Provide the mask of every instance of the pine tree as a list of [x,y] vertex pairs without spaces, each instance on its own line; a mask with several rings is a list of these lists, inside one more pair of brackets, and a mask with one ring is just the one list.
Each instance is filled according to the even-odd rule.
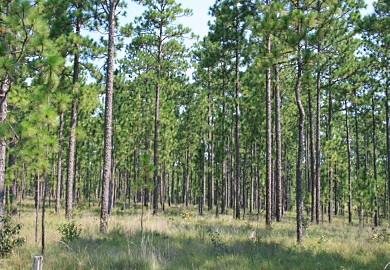
[[169,61],[165,60],[169,58],[166,50],[172,45],[177,44],[176,50],[180,51],[183,44],[177,43],[191,31],[179,24],[175,26],[175,22],[178,17],[187,16],[191,14],[190,10],[181,8],[181,4],[177,4],[174,0],[165,0],[161,1],[151,0],[143,0],[138,2],[147,8],[141,17],[137,19],[136,24],[139,24],[135,29],[133,44],[137,44],[140,50],[146,50],[153,56],[154,60],[151,64],[155,69],[152,79],[155,86],[154,109],[154,128],[153,151],[153,159],[154,171],[153,180],[154,184],[153,191],[153,214],[157,214],[158,210],[158,203],[161,181],[161,171],[159,163],[159,145],[160,123],[160,112],[162,92],[168,87],[166,78],[169,73],[172,72],[169,68]]
[[26,68],[26,58],[39,56],[42,52],[42,41],[49,36],[42,14],[43,10],[40,3],[36,3],[32,4],[28,1],[9,1],[0,3],[0,9],[1,13],[0,18],[1,23],[0,34],[1,38],[0,49],[0,76],[1,80],[0,99],[0,121],[1,125],[0,146],[0,218],[3,214],[4,186],[5,176],[5,167],[7,140],[12,127],[7,121],[8,107],[8,97],[12,91],[12,87],[25,80],[23,73]]
[[108,229],[109,207],[109,186],[112,176],[112,109],[113,103],[114,69],[115,34],[116,10],[119,4],[119,0],[110,0],[105,7],[107,17],[108,29],[108,37],[106,75],[105,104],[104,145],[104,156],[103,175],[102,188],[101,205],[100,228],[100,232],[107,233]]

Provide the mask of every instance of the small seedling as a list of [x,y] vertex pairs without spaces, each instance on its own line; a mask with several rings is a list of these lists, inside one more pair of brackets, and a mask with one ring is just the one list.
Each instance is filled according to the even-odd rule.
[[80,228],[76,225],[75,221],[71,221],[71,222],[61,225],[58,229],[61,234],[62,234],[61,241],[65,242],[69,242],[79,238],[81,233],[81,228]]

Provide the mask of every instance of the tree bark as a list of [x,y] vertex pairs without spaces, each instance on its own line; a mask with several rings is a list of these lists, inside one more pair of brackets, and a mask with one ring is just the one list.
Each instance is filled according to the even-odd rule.
[[[2,222],[4,207],[3,203],[4,199],[5,179],[5,174],[6,152],[6,148],[7,144],[6,141],[6,137],[1,137],[0,140],[0,229],[2,229]],[[4,125],[7,115],[7,95],[10,88],[10,81],[8,75],[5,75],[2,79],[1,83],[0,96],[0,124]]]
[[[332,159],[333,158],[329,157],[328,172],[327,171],[328,183],[329,194],[328,201],[328,221],[330,225],[332,222],[333,217],[333,213],[332,208],[333,208],[332,204],[333,198],[333,184],[332,186],[333,178],[333,168]],[[328,142],[330,139],[331,141],[332,135],[332,126],[333,110],[332,93],[330,88],[329,90],[328,113],[328,126],[326,134]]]
[[283,211],[283,205],[282,182],[282,145],[281,122],[281,103],[279,73],[279,67],[275,64],[275,78],[276,82],[275,89],[275,132],[276,146],[275,144],[276,150],[275,176],[276,184],[276,219],[278,222],[282,221]]
[[[213,123],[212,122],[212,98],[210,92],[208,94],[208,120],[207,118],[209,130],[208,133],[208,167],[207,171],[208,181],[208,195],[209,193],[208,202],[208,211],[212,210],[214,202],[214,185],[213,164],[213,144],[212,127]],[[210,90],[210,86],[209,84],[209,88]]]
[[153,200],[153,215],[156,215],[158,211],[158,198],[160,181],[158,173],[159,171],[158,166],[158,162],[159,128],[159,120],[160,103],[161,81],[160,83],[162,69],[161,64],[162,59],[163,41],[163,22],[161,22],[159,29],[158,53],[157,60],[158,64],[157,65],[157,77],[158,81],[156,86],[155,99],[155,111],[154,134],[154,177]]
[[[316,128],[315,135],[316,133],[315,144],[315,173],[313,181],[313,185],[315,185],[315,192],[312,193],[315,198],[315,211],[314,215],[316,224],[319,224],[320,215],[321,195],[321,78],[322,74],[321,63],[317,63],[316,84]],[[319,39],[317,45],[317,54],[320,55],[322,54],[322,49],[323,37],[319,36],[318,35]],[[331,87],[329,87],[329,108],[331,111],[332,103]],[[322,0],[317,1],[317,12],[321,13]],[[331,74],[331,68],[329,68],[329,74]],[[330,75],[329,78],[330,81]]]
[[352,210],[352,192],[351,167],[352,167],[351,162],[351,153],[350,136],[349,117],[348,103],[348,99],[346,99],[345,102],[345,123],[346,127],[347,145],[348,166],[348,218],[349,224],[352,224]]
[[[360,161],[359,142],[359,137],[358,118],[358,112],[357,105],[355,102],[354,106],[354,110],[355,116],[354,114],[355,126],[355,138],[356,166],[356,172],[355,170],[356,175],[356,179],[357,183],[360,183],[360,178],[359,180],[360,174]],[[358,198],[359,202],[358,212],[359,218],[359,225],[362,226],[363,224],[363,210],[362,208],[363,204],[361,196],[359,194]],[[355,99],[357,99],[356,89],[354,92]]]
[[378,187],[377,168],[376,159],[377,161],[377,156],[376,151],[377,153],[376,143],[377,145],[376,136],[376,124],[375,109],[374,94],[372,97],[372,126],[373,124],[372,133],[372,137],[373,157],[373,166],[374,174],[375,194],[375,208],[374,213],[375,211],[374,218],[374,226],[378,226],[379,224],[379,208]]
[[[305,112],[301,98],[301,89],[303,70],[303,66],[301,57],[302,50],[301,45],[302,44],[298,43],[297,48],[297,75],[295,87],[295,92],[296,102],[299,114],[298,139],[298,148],[296,170],[296,210],[297,232],[297,242],[300,243],[303,241],[303,209],[302,186],[302,164],[304,148],[304,134]],[[299,35],[302,31],[302,27],[301,22],[299,22],[297,32]]]
[[39,210],[40,192],[40,179],[39,174],[36,174],[35,177],[35,199],[34,197],[35,203],[35,244],[38,244],[38,230],[39,214]]
[[118,4],[118,0],[110,0],[108,8],[108,22],[109,26],[108,43],[108,54],[106,76],[106,86],[105,109],[105,121],[104,144],[104,156],[103,175],[102,188],[101,205],[100,228],[100,233],[107,233],[108,229],[108,220],[109,216],[108,212],[109,204],[109,185],[111,177],[112,153],[112,113],[113,95],[114,73],[114,62],[115,40],[115,11]]
[[[240,54],[239,52],[240,48],[238,34],[239,28],[238,15],[236,15],[235,28],[237,36],[236,35],[235,54],[235,181],[236,185],[235,186],[235,218],[240,219],[241,198],[240,194],[241,174],[240,147],[240,101],[239,103],[240,95],[240,76],[239,72]],[[235,3],[235,8],[237,8],[237,3]]]
[[58,215],[60,210],[61,204],[60,205],[61,198],[61,190],[62,170],[62,146],[63,136],[64,118],[64,114],[62,111],[60,114],[60,120],[58,136],[58,144],[59,146],[57,164],[57,182],[56,197],[56,201],[55,210]]
[[[73,191],[75,168],[76,137],[77,117],[77,96],[79,76],[79,54],[78,50],[79,48],[79,44],[75,44],[76,48],[76,52],[74,56],[73,77],[73,88],[74,88],[71,113],[71,122],[69,142],[68,159],[68,173],[67,184],[66,201],[65,216],[68,220],[72,218],[73,195]],[[76,35],[80,35],[81,29],[81,21],[78,16],[76,19]]]
[[387,168],[386,172],[387,178],[387,184],[388,212],[387,214],[390,219],[390,121],[389,94],[389,81],[387,81],[387,85],[385,87],[385,101],[386,121],[386,162]]
[[308,97],[309,123],[309,145],[308,150],[310,158],[310,163],[306,164],[311,166],[308,175],[308,182],[310,182],[311,194],[312,199],[311,214],[311,220],[312,222],[316,221],[316,201],[317,203],[316,196],[317,192],[316,189],[317,187],[315,177],[316,168],[315,151],[314,147],[315,141],[314,137],[315,137],[313,125],[313,118],[312,103],[311,90],[309,89],[308,93]]
[[[265,88],[266,94],[266,225],[267,227],[271,226],[272,218],[272,131],[271,129],[272,123],[271,95],[272,97],[271,88],[271,67],[269,62],[266,69],[266,90]],[[265,43],[267,54],[270,55],[271,53],[271,38],[269,32],[266,35],[266,45]],[[270,5],[270,1],[268,0],[266,2],[267,5]]]

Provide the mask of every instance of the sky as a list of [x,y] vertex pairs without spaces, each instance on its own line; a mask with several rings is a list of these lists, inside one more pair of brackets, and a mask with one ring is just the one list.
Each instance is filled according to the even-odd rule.
[[[212,19],[208,14],[210,8],[215,2],[215,0],[177,0],[178,3],[181,3],[183,8],[190,8],[193,12],[193,16],[180,18],[179,22],[185,26],[190,28],[195,34],[201,37],[207,35],[208,29],[208,21]],[[128,5],[128,9],[127,18],[130,22],[133,22],[134,17],[142,15],[143,8],[137,4],[130,1]],[[362,11],[362,15],[369,13],[373,11],[372,4],[373,0],[365,0],[367,4],[367,9]]]
[[[179,19],[178,21],[185,26],[191,28],[192,32],[201,37],[205,36],[208,31],[208,22],[212,18],[208,15],[209,9],[215,2],[215,0],[177,0],[178,3],[181,3],[183,8],[188,8],[193,11],[193,15],[189,17],[184,17]],[[133,22],[135,16],[140,16],[144,8],[133,2],[129,2],[128,5],[127,18],[125,19],[130,21],[128,22]]]

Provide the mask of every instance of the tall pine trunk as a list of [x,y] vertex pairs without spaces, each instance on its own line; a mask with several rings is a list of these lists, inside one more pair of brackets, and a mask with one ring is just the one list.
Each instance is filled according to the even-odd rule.
[[[161,86],[161,82],[159,80],[156,85],[155,98],[155,110],[154,133],[154,173],[153,180],[154,178],[153,199],[153,215],[156,215],[158,211],[158,198],[160,181],[158,173],[159,173],[158,165],[158,159],[159,127],[160,99]],[[161,76],[162,67],[161,67],[163,44],[163,25],[161,21],[159,32],[158,48],[157,65],[157,79],[160,80]]]
[[[4,206],[3,205],[4,198],[5,180],[5,174],[6,152],[6,138],[5,136],[0,138],[0,230],[2,227],[2,222]],[[4,125],[3,124],[6,119],[7,115],[7,95],[9,90],[10,84],[10,80],[9,82],[8,76],[5,76],[1,82],[0,97],[0,124]]]
[[[5,136],[0,137],[0,231],[3,226],[3,215],[4,207],[3,203],[4,199],[5,183],[5,174],[6,152],[6,147],[7,145]],[[7,115],[7,96],[9,91],[11,87],[11,79],[7,72],[1,79],[0,100],[0,125],[3,125],[6,119]],[[8,1],[4,13],[5,16],[11,12],[11,6],[10,8],[11,1]],[[9,47],[7,42],[4,42],[3,52],[6,56],[9,51]]]
[[[298,48],[297,52],[298,56],[297,63],[297,75],[295,87],[295,92],[296,102],[299,114],[298,139],[298,148],[296,170],[296,211],[297,233],[297,240],[300,244],[303,240],[303,212],[302,179],[302,165],[304,149],[304,133],[305,111],[302,103],[301,96],[301,86],[302,82],[303,68],[301,56],[301,44],[298,44]],[[298,28],[298,34],[301,33],[301,23],[299,23]]]
[[390,218],[390,121],[389,94],[389,83],[387,83],[385,89],[385,93],[386,97],[385,97],[386,125],[386,159],[387,171],[386,169],[387,175],[387,185],[388,211],[387,216],[388,214],[388,218]]
[[240,104],[239,100],[240,96],[240,84],[239,65],[240,57],[239,50],[240,48],[238,36],[239,27],[238,16],[236,16],[235,28],[237,36],[236,38],[235,53],[235,178],[236,182],[235,189],[235,218],[240,219],[241,198],[240,194],[241,174],[240,147]]
[[57,169],[57,180],[56,197],[56,201],[55,210],[58,215],[60,210],[61,204],[60,205],[61,198],[61,190],[62,170],[62,146],[63,136],[64,118],[64,114],[65,113],[61,112],[59,122],[60,120],[59,126],[58,139],[59,151],[58,149]]
[[[327,171],[328,183],[329,194],[328,201],[328,221],[330,225],[332,222],[333,217],[333,213],[332,208],[333,208],[332,204],[333,200],[333,184],[332,186],[333,178],[333,166],[332,159],[333,158],[329,157],[328,172]],[[333,112],[333,108],[332,93],[330,88],[329,90],[328,113],[328,126],[326,134],[327,140],[330,141],[332,137],[332,124]]]
[[118,0],[110,0],[108,8],[108,23],[109,27],[108,40],[108,54],[106,75],[105,120],[104,145],[104,156],[103,175],[102,188],[101,205],[100,228],[100,232],[105,233],[108,231],[108,220],[109,216],[108,212],[109,208],[109,186],[111,178],[112,152],[112,113],[113,95],[114,73],[114,62],[115,40],[115,11],[118,4]]
[[[66,196],[66,201],[65,216],[68,220],[72,218],[73,195],[73,191],[75,168],[76,137],[77,117],[77,98],[79,75],[79,54],[78,50],[79,48],[79,44],[76,44],[76,52],[74,56],[73,77],[73,91],[74,91],[73,95],[71,114],[71,122],[69,142],[68,157],[68,174]],[[81,29],[81,21],[79,17],[76,20],[76,35],[80,35]]]
[[311,93],[311,89],[310,88],[308,92],[308,96],[309,124],[309,133],[308,150],[310,158],[310,163],[306,164],[309,165],[310,169],[308,175],[309,188],[311,188],[311,205],[312,203],[311,210],[311,220],[313,223],[316,219],[316,202],[317,204],[316,195],[317,193],[316,188],[317,188],[315,176],[316,168],[316,162],[315,157],[316,157],[314,144],[315,142],[314,136],[315,138],[313,123],[312,99]]
[[373,157],[373,168],[375,189],[375,195],[374,193],[375,199],[374,220],[374,226],[378,226],[379,224],[379,208],[378,187],[377,166],[376,160],[377,158],[377,150],[376,129],[376,124],[375,109],[374,94],[372,97],[372,137]]
[[[321,72],[320,69],[317,73],[316,84],[317,93],[316,112],[316,148],[315,152],[316,156],[315,158],[316,160],[315,183],[316,187],[315,194],[315,201],[316,199],[315,205],[316,209],[315,210],[315,220],[318,225],[319,223],[320,212],[321,194],[321,164],[320,160],[321,156]],[[330,104],[332,104],[331,95],[331,91],[330,94]],[[321,52],[320,47],[318,44],[318,52]]]
[[353,212],[352,205],[352,198],[353,200],[352,193],[352,178],[351,180],[352,175],[352,171],[351,166],[352,168],[351,161],[351,154],[350,135],[349,116],[348,103],[348,99],[346,99],[345,102],[345,118],[347,146],[348,169],[347,171],[348,173],[348,218],[349,224],[352,224],[352,210]]
[[[271,88],[271,67],[270,63],[267,63],[266,74],[265,78],[266,80],[266,90],[265,88],[266,94],[266,225],[270,227],[272,220],[272,132],[271,125],[272,127],[271,102],[271,95],[272,97]],[[270,56],[271,54],[271,37],[268,32],[266,35],[266,43],[265,43],[267,55]],[[270,0],[266,0],[266,5],[270,6]]]
[[275,132],[276,146],[275,144],[276,150],[275,176],[276,188],[276,219],[279,223],[282,219],[283,213],[283,205],[282,182],[282,143],[281,136],[282,138],[281,129],[281,103],[279,73],[279,67],[275,64],[275,78],[276,82],[275,89]]
[[[355,170],[356,176],[356,184],[357,182],[359,187],[360,180],[360,161],[359,140],[359,128],[358,123],[359,125],[358,119],[358,115],[357,96],[356,90],[354,90],[355,102],[354,106],[354,110],[355,116],[354,114],[355,126],[355,143],[356,163],[356,168],[355,166],[356,172]],[[359,204],[358,211],[359,221],[359,225],[362,226],[363,224],[363,205],[362,196],[360,195],[358,196]]]

